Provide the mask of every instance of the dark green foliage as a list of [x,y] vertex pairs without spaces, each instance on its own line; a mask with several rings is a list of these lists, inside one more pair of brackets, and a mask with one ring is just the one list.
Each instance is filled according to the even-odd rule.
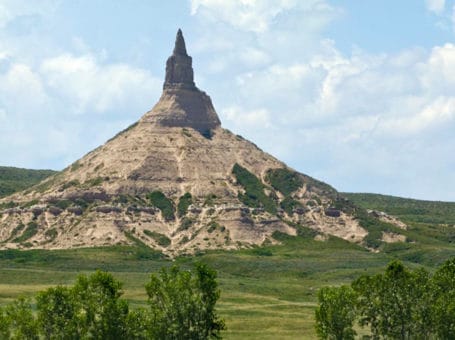
[[32,309],[31,302],[24,298],[20,298],[5,307],[5,313],[6,317],[3,321],[7,323],[1,326],[0,328],[4,328],[4,332],[10,335],[12,339],[18,339],[37,340],[39,339],[37,322],[33,314]]
[[193,271],[180,270],[178,266],[174,265],[168,269],[162,268],[159,274],[153,274],[146,286],[150,306],[151,318],[155,323],[152,327],[152,333],[155,339],[201,339],[220,338],[220,331],[225,329],[224,322],[218,316],[215,309],[215,305],[220,295],[215,271],[202,264],[196,264]]
[[98,271],[89,277],[82,275],[79,276],[72,290],[75,298],[78,318],[78,328],[82,330],[83,335],[87,334],[95,339],[121,339],[126,337],[127,322],[126,324],[129,309],[127,301],[119,298],[123,293],[121,289],[121,283],[113,278],[113,276],[109,273]]
[[18,206],[19,204],[13,201],[8,201],[10,202],[1,203],[0,205],[0,209],[8,209],[13,208]]
[[38,317],[37,317],[40,328],[47,339],[54,339],[77,338],[81,335],[78,329],[79,322],[77,313],[78,311],[71,288],[60,286],[50,288],[45,291],[38,293],[36,297],[36,302],[38,313]]
[[0,307],[0,339],[10,339],[11,335],[11,330],[10,332],[11,325],[11,321],[6,312],[5,309]]
[[8,196],[13,193],[18,191],[23,190],[29,187],[56,173],[56,171],[50,170],[33,170],[10,167],[0,167],[0,197]]
[[372,335],[376,337],[382,336],[387,338],[400,339],[411,339],[415,338],[419,335],[415,326],[418,324],[418,311],[414,308],[420,304],[419,296],[416,296],[418,285],[415,274],[408,271],[399,261],[394,261],[389,264],[386,270],[385,274],[379,274],[374,277],[364,276],[354,281],[352,285],[354,289],[359,295],[358,305],[359,309],[361,326],[369,325]]
[[279,169],[269,169],[266,174],[266,181],[271,184],[273,188],[281,192],[285,196],[287,196],[298,189],[303,186],[303,181],[299,175],[299,174],[295,172],[285,168]]
[[190,193],[186,193],[179,198],[179,202],[177,208],[178,216],[181,217],[185,216],[188,210],[188,207],[193,203],[191,194]]
[[193,225],[194,221],[193,219],[186,217],[182,219],[180,225],[178,229],[178,231],[183,231],[188,229]]
[[17,225],[12,231],[9,239],[12,239],[16,237],[25,227],[26,226],[22,223],[21,223]]
[[14,239],[13,240],[12,242],[19,243],[21,243],[29,239],[35,235],[38,231],[38,225],[36,222],[32,221],[28,223],[24,231],[23,231],[21,235]]
[[[399,261],[392,261],[387,267],[384,274],[371,275],[363,275],[351,283],[354,293],[341,304],[334,296],[341,295],[344,288],[322,288],[319,293],[319,306],[316,312],[318,335],[324,339],[342,339],[350,337],[342,337],[332,329],[325,327],[332,318],[337,318],[348,311],[352,317],[344,320],[340,319],[340,326],[352,330],[352,321],[357,318],[362,327],[368,326],[372,339],[451,339],[455,338],[455,258],[441,265],[433,276],[423,268],[409,270]],[[322,310],[338,311],[334,314],[326,313],[321,315]],[[333,295],[324,296],[328,292]]]
[[95,178],[89,179],[84,182],[83,185],[88,188],[98,186],[100,185],[105,181],[109,179],[106,177],[97,177]]
[[252,207],[262,207],[268,212],[275,215],[277,211],[276,207],[276,203],[269,197],[263,192],[265,187],[259,179],[253,174],[246,169],[236,163],[233,168],[233,173],[236,178],[238,183],[244,188],[246,194],[239,193],[238,196],[241,201],[246,205]]
[[109,273],[98,270],[90,276],[79,275],[74,285],[69,287],[61,286],[52,287],[38,293],[35,298],[36,310],[32,306],[32,301],[20,298],[4,307],[0,307],[0,339],[97,339],[101,340],[128,339],[201,339],[220,338],[220,332],[224,327],[224,321],[219,318],[215,309],[215,305],[220,295],[215,271],[202,264],[196,264],[193,271],[181,271],[176,265],[168,269],[163,268],[158,274],[152,274],[146,286],[150,309],[141,308],[131,311],[127,301],[121,298],[123,294],[122,284]]
[[144,232],[144,234],[152,238],[156,241],[158,245],[165,247],[169,246],[171,244],[171,240],[165,235],[160,233],[145,229],[143,232]]
[[61,200],[54,202],[54,205],[59,208],[64,210],[68,208],[68,207],[72,205],[72,201],[68,200]]
[[259,256],[273,256],[273,252],[269,249],[261,247],[259,248],[254,248],[252,251],[253,254]]
[[166,221],[170,221],[175,219],[175,210],[173,202],[169,199],[160,191],[155,191],[148,194],[147,197],[151,204],[161,210],[163,217]]
[[455,339],[455,258],[453,258],[446,262],[440,267],[438,269],[434,275],[433,280],[436,293],[436,297],[434,303],[434,320],[439,338],[444,339]]
[[281,208],[289,215],[291,216],[293,213],[294,209],[303,207],[301,203],[298,201],[290,197],[285,197],[280,203]]
[[356,333],[353,329],[353,325],[356,318],[355,303],[355,292],[348,286],[342,286],[337,288],[331,287],[324,287],[319,290],[318,295],[318,306],[315,312],[316,326],[316,332],[321,339],[334,339],[338,340],[349,339],[354,339]]
[[212,222],[211,222],[207,231],[209,232],[207,233],[211,233],[213,232],[217,229],[221,227],[220,226],[219,223],[218,223],[214,221]]
[[134,236],[131,232],[125,231],[124,233],[128,240],[130,240],[135,246],[132,253],[133,257],[138,260],[148,260],[159,259],[163,257],[163,254],[149,247],[143,242],[139,239]]
[[62,189],[64,190],[71,187],[76,187],[80,186],[80,184],[79,180],[75,179],[73,180],[72,180],[63,184]]

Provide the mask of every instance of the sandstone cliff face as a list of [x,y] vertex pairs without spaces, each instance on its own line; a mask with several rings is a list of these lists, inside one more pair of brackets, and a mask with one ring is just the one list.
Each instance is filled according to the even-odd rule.
[[356,242],[361,242],[367,233],[348,213],[329,208],[339,199],[337,192],[327,185],[295,171],[251,143],[223,128],[209,97],[195,86],[190,58],[186,53],[183,37],[179,30],[174,51],[167,63],[164,90],[159,102],[136,123],[61,172],[25,192],[13,195],[0,201],[0,248],[44,248],[49,249],[122,244],[140,241],[167,254],[191,253],[203,249],[232,249],[277,242],[274,236],[279,232],[295,236],[304,225],[321,234],[329,233]]

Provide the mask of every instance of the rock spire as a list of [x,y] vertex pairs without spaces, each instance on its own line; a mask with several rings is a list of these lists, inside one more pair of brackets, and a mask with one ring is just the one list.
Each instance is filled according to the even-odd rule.
[[176,36],[175,45],[172,55],[167,60],[165,81],[163,87],[163,92],[159,101],[152,110],[146,113],[141,120],[147,122],[163,127],[189,127],[195,129],[205,136],[210,136],[214,130],[221,125],[220,121],[209,96],[205,93],[197,88],[194,82],[194,77],[192,65],[192,59],[187,53],[182,31],[179,29]]
[[166,65],[166,74],[165,78],[164,89],[169,88],[175,88],[177,87],[190,89],[195,88],[193,68],[192,67],[192,59],[187,53],[185,43],[181,29],[179,29],[177,33],[174,50],[172,55],[168,59]]

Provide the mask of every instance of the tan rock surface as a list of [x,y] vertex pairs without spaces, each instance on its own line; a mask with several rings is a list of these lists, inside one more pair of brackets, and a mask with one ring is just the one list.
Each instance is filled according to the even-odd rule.
[[[55,249],[132,243],[137,240],[173,256],[180,253],[190,253],[203,249],[233,249],[266,243],[277,243],[273,236],[275,232],[297,235],[296,224],[309,227],[323,234],[331,234],[359,244],[367,233],[352,216],[343,212],[328,216],[327,210],[338,195],[334,189],[303,174],[296,174],[302,184],[287,197],[301,207],[287,212],[280,208],[286,197],[267,181],[267,172],[272,169],[286,169],[291,173],[296,173],[277,159],[259,149],[253,144],[223,128],[208,96],[194,86],[191,59],[186,53],[183,38],[178,35],[173,56],[168,60],[165,86],[159,102],[136,123],[64,170],[28,190],[0,200],[1,205],[13,201],[16,207],[0,210],[0,248],[36,248]],[[232,173],[236,163],[258,178],[264,187],[264,193],[276,203],[277,213],[266,212],[262,207],[247,206],[239,197],[246,192]],[[155,191],[162,192],[177,208],[181,196],[188,193],[192,195],[192,204],[183,216],[168,217],[148,200],[147,195]]]

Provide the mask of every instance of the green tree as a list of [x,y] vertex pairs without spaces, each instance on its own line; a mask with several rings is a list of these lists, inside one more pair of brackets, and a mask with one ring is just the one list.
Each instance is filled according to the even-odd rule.
[[6,313],[5,308],[1,308],[0,306],[0,339],[10,339],[10,331],[11,323],[9,318],[7,314]]
[[353,324],[356,317],[356,311],[355,306],[356,296],[354,291],[348,286],[343,286],[339,287],[324,287],[319,290],[318,295],[318,300],[319,304],[315,312],[316,322],[316,329],[318,336],[322,339],[332,339],[336,340],[347,339],[353,339],[356,333],[353,329]]
[[168,269],[164,268],[157,274],[152,274],[146,288],[149,300],[151,316],[151,334],[158,339],[199,339],[220,338],[220,331],[225,328],[224,323],[216,314],[215,305],[220,295],[216,278],[216,272],[202,264],[196,264],[193,272],[184,270],[175,265]]
[[125,339],[128,332],[127,327],[128,314],[129,310],[127,301],[120,299],[120,297],[123,293],[121,289],[121,283],[113,278],[112,274],[101,271],[97,271],[89,277],[82,275],[79,276],[75,285],[72,290],[76,304],[78,328],[83,335],[91,339],[113,339]]
[[8,319],[10,331],[10,339],[16,340],[39,340],[38,331],[38,325],[36,320],[33,315],[32,311],[32,307],[30,301],[24,298],[19,298],[10,304],[6,306],[5,312]]
[[61,286],[53,287],[37,294],[36,299],[37,307],[38,323],[40,330],[46,339],[75,339],[79,338],[81,334],[78,333],[77,320],[77,305],[71,289]]
[[433,281],[435,289],[435,296],[434,311],[436,332],[439,338],[444,339],[455,339],[455,258],[452,259],[445,262],[435,273],[433,277]]
[[353,282],[352,287],[358,294],[357,304],[359,315],[359,321],[362,326],[369,325],[374,339],[378,339],[381,337],[397,339],[427,339],[433,331],[432,305],[434,300],[432,286],[429,273],[422,269],[413,272],[408,270],[398,261],[392,261],[387,267],[385,273],[374,276],[363,276]]

